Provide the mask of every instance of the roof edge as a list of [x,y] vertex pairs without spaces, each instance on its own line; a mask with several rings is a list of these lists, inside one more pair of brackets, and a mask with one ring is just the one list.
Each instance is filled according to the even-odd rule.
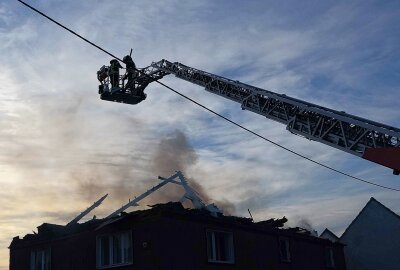
[[349,229],[355,222],[359,217],[372,202],[376,202],[377,203],[381,206],[386,210],[396,217],[400,220],[400,216],[386,206],[384,205],[373,197],[370,198],[370,199],[357,215],[352,221],[343,233],[339,238],[339,240],[340,242],[345,235]]

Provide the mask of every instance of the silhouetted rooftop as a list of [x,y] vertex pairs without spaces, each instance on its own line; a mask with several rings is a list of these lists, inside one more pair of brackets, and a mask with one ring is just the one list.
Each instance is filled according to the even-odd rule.
[[294,235],[316,241],[328,241],[310,235],[309,231],[298,227],[294,228],[283,228],[284,224],[288,220],[284,217],[281,219],[272,219],[256,222],[249,218],[233,216],[226,216],[221,214],[217,217],[213,216],[206,210],[184,208],[180,202],[168,202],[170,203],[152,205],[149,209],[135,211],[128,213],[123,212],[118,216],[105,219],[93,219],[82,223],[78,223],[67,226],[47,223],[38,226],[38,232],[33,234],[27,234],[21,240],[18,236],[13,239],[10,247],[30,245],[53,240],[60,240],[78,234],[85,232],[98,230],[104,227],[121,222],[130,220],[131,221],[144,222],[150,218],[158,218],[156,217],[190,220],[205,223],[212,223],[254,231],[290,236]]

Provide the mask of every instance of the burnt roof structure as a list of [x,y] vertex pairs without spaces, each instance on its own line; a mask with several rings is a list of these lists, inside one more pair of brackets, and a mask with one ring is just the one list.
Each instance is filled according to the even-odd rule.
[[[312,237],[310,231],[300,227],[290,228],[284,228],[284,224],[288,221],[286,217],[278,219],[271,219],[255,222],[250,218],[225,215],[213,204],[206,205],[195,190],[191,187],[181,171],[176,171],[173,175],[167,178],[161,177],[157,177],[161,182],[140,195],[135,197],[126,204],[106,217],[99,219],[94,218],[81,224],[77,221],[96,207],[100,205],[107,195],[104,196],[66,225],[44,223],[37,227],[39,232],[25,235],[21,240],[18,236],[14,238],[10,246],[19,245],[57,240],[67,238],[85,232],[98,230],[109,225],[128,220],[132,221],[165,216],[196,221],[210,222],[224,224],[230,226],[243,228],[247,230],[251,230],[291,235],[293,234],[300,235],[319,241],[317,237]],[[170,202],[163,204],[156,204],[145,210],[140,210],[127,213],[124,211],[133,206],[138,206],[138,202],[169,183],[172,183],[183,187],[185,193],[180,202]],[[183,200],[190,200],[195,208],[184,208],[182,204]]]
[[[299,269],[320,270],[334,266],[338,270],[345,270],[343,244],[312,236],[309,231],[302,228],[288,228],[284,226],[287,221],[286,217],[255,222],[252,218],[225,215],[213,204],[206,204],[195,190],[191,188],[181,172],[177,172],[168,178],[159,177],[160,183],[133,199],[110,215],[100,219],[94,218],[85,222],[77,223],[81,218],[102,202],[104,196],[66,225],[44,223],[38,227],[37,233],[28,234],[23,237],[14,237],[10,245],[10,270],[41,270],[45,269],[70,270],[107,269],[111,267],[128,270],[133,269],[165,269],[178,270],[182,269],[205,270],[225,269],[228,263],[232,270],[253,269],[287,269],[288,263],[293,270]],[[126,212],[129,207],[137,206],[139,201],[167,184],[167,182],[183,186],[184,194],[180,201],[151,205],[148,209]],[[186,200],[192,201],[192,208],[185,208],[181,203]]]
[[70,225],[63,225],[44,223],[38,227],[38,233],[28,234],[21,238],[17,236],[13,238],[10,248],[21,245],[30,245],[36,243],[65,239],[85,232],[98,230],[107,226],[128,220],[133,222],[161,217],[165,217],[210,223],[215,223],[231,227],[235,227],[247,230],[290,236],[294,235],[314,241],[325,241],[327,240],[311,236],[309,231],[305,229],[297,227],[293,228],[284,228],[284,225],[287,221],[286,217],[278,219],[271,219],[255,222],[250,218],[225,215],[221,213],[217,216],[211,215],[213,214],[205,209],[200,209],[184,208],[181,202],[167,202],[169,203],[152,205],[149,209],[143,210],[139,210],[127,213],[122,211],[118,216],[114,216],[110,218],[94,219],[81,223],[77,223]]

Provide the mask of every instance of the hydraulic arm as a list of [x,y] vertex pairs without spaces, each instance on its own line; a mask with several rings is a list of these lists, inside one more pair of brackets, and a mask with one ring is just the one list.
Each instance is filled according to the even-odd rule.
[[[176,62],[172,63],[166,60],[162,60],[142,69],[136,81],[141,92],[151,82],[169,74],[173,74],[177,77],[203,87],[208,91],[239,103],[242,109],[251,111],[286,125],[286,129],[292,133],[302,136],[310,140],[317,141],[392,169],[397,176],[400,172],[400,129],[349,114],[324,107],[287,96],[262,89],[203,71]],[[144,99],[132,101],[132,93],[126,90],[116,93],[112,93],[108,91],[101,93],[101,98],[107,100],[135,104]]]

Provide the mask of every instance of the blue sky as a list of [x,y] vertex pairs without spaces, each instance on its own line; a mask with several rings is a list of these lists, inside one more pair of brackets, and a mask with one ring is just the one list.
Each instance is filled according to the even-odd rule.
[[[287,216],[291,226],[307,219],[320,233],[327,226],[340,235],[362,207],[373,196],[396,212],[400,212],[399,193],[364,185],[311,164],[258,139],[205,112],[157,85],[148,87],[146,101],[136,106],[123,105],[98,100],[96,71],[110,60],[108,56],[33,13],[16,1],[0,2],[0,121],[0,205],[0,269],[6,269],[8,262],[7,247],[13,236],[26,234],[43,222],[65,223],[97,198],[107,192],[111,194],[95,214],[105,215],[156,182],[157,175],[167,176],[175,170],[174,166],[183,166],[186,175],[201,185],[211,199],[230,203],[235,206],[235,214],[246,216],[248,207],[256,219]],[[132,48],[137,66],[142,67],[164,58],[260,87],[387,124],[400,127],[400,112],[398,108],[400,77],[400,1],[238,1],[118,1],[28,1],[33,5],[121,58]],[[321,162],[354,175],[385,185],[400,188],[399,177],[393,176],[389,170],[326,146],[291,135],[283,126],[241,109],[238,105],[171,76],[164,78],[164,82],[200,102],[272,140]],[[184,165],[172,162],[159,169],[153,162],[164,142],[182,140],[182,134],[195,154],[195,159],[186,160],[185,155],[177,157]],[[167,189],[163,195],[151,200],[173,199],[177,192]]]

